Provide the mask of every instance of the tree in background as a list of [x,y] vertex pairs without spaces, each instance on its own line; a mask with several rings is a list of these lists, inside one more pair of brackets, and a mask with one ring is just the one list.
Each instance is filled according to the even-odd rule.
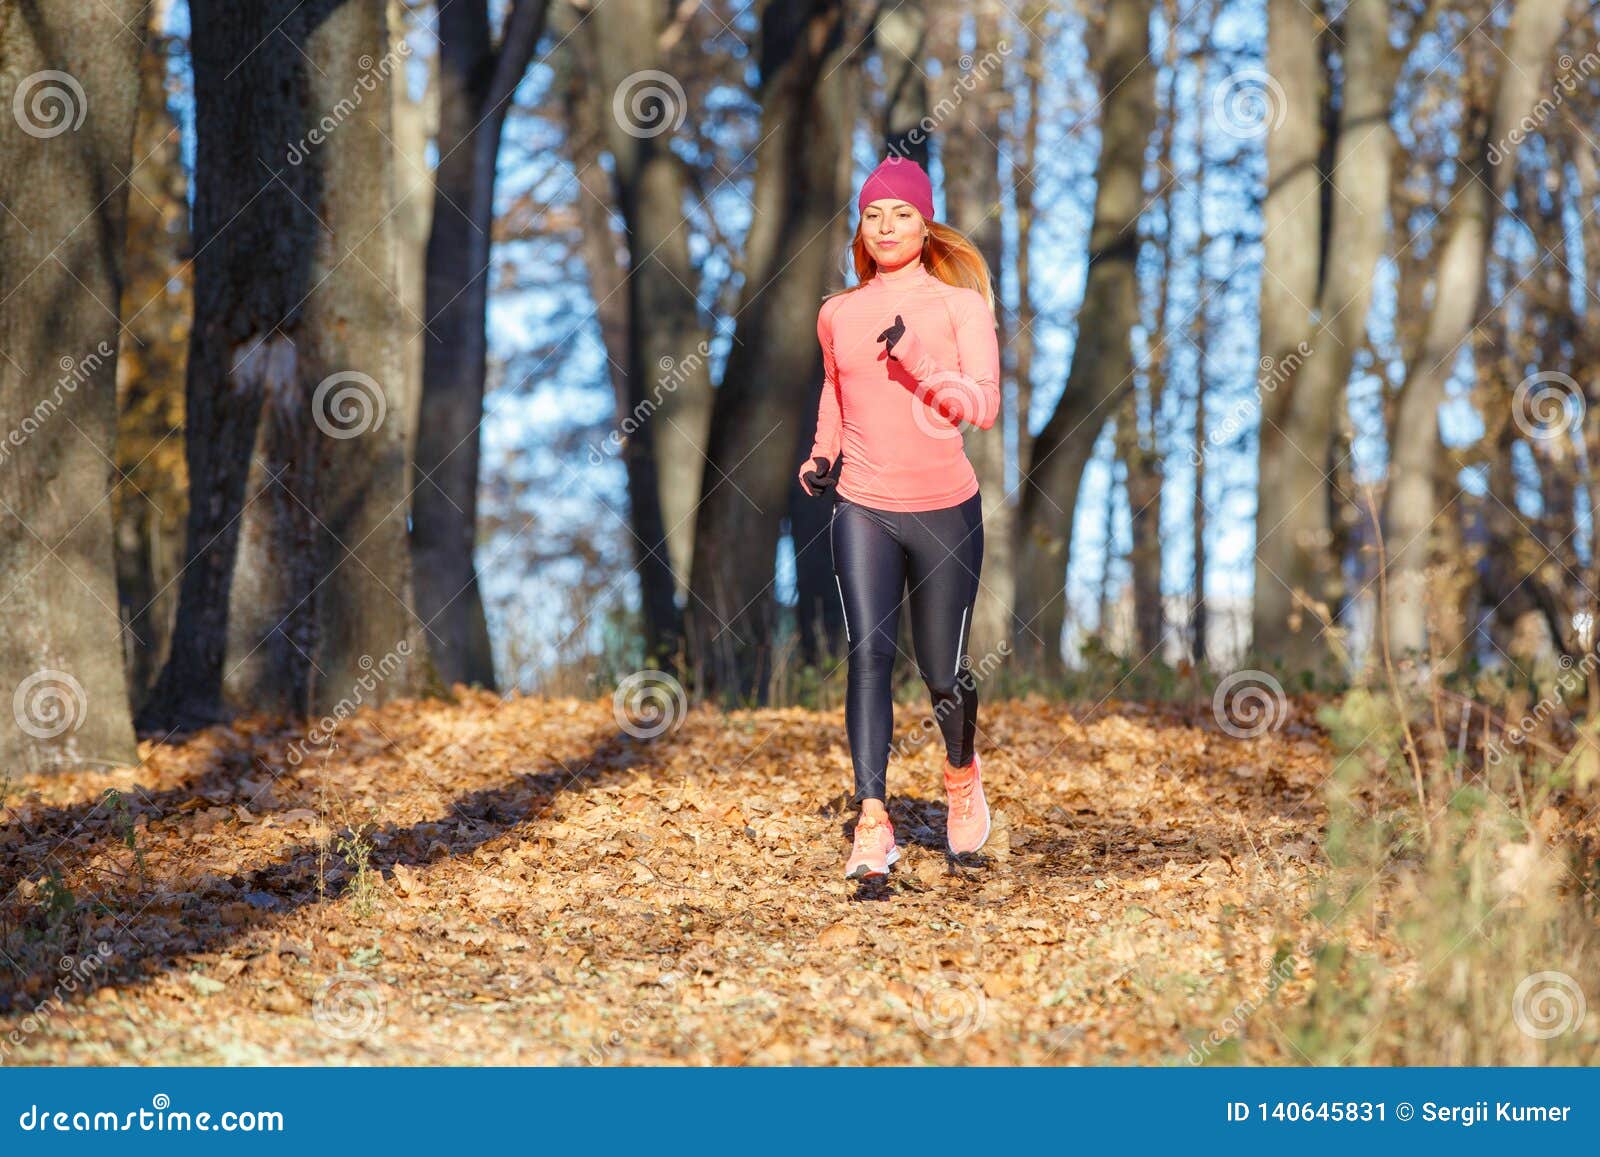
[[[970,238],[987,261],[994,281],[1000,328],[997,338],[1003,351],[1008,342],[1003,296],[1005,282],[1000,143],[1004,140],[1003,115],[1010,105],[1004,86],[1006,58],[1015,47],[1005,35],[1000,4],[987,2],[970,6],[940,6],[929,31],[932,53],[940,63],[937,133],[940,137],[947,222]],[[968,640],[969,653],[980,657],[1011,641],[1014,607],[1014,531],[1016,503],[1006,484],[1006,448],[1012,425],[1004,405],[990,430],[969,430],[964,435],[966,452],[973,465],[983,497],[984,551],[980,588],[973,608]],[[1037,118],[1037,109],[1030,107],[1024,115]],[[1042,15],[1036,6],[1030,10],[1036,19]]]
[[762,116],[752,200],[756,207],[745,246],[734,340],[715,402],[697,519],[687,621],[691,658],[703,690],[722,690],[743,698],[764,698],[771,676],[777,624],[773,582],[782,519],[794,484],[794,465],[808,449],[799,445],[809,404],[814,418],[819,355],[815,317],[835,263],[832,224],[850,200],[849,146],[859,89],[849,55],[860,37],[839,0],[775,0],[762,11],[759,97]]
[[688,599],[694,535],[713,405],[709,336],[698,295],[700,278],[693,262],[684,217],[688,184],[684,164],[669,145],[689,111],[683,88],[666,66],[682,25],[662,21],[660,8],[648,0],[609,0],[593,9],[582,30],[590,38],[598,83],[611,108],[602,123],[613,164],[614,201],[622,219],[628,257],[625,368],[629,414],[635,418],[621,450],[628,475],[629,523],[641,596],[645,651],[649,664],[679,667],[683,664],[683,620],[678,596]]
[[422,647],[411,605],[411,569],[405,531],[405,422],[388,95],[381,85],[400,82],[382,0],[262,1],[237,5],[196,3],[191,10],[198,141],[195,180],[195,316],[186,390],[187,452],[191,490],[186,556],[171,654],[140,723],[155,730],[201,726],[225,717],[224,692],[249,707],[298,715],[331,709],[382,671],[363,701],[379,701],[415,690]]
[[113,499],[118,591],[123,620],[129,684],[135,710],[140,709],[167,657],[183,553],[183,530],[188,498],[183,432],[184,376],[193,307],[189,244],[188,173],[182,161],[179,129],[168,100],[170,38],[165,34],[170,2],[150,4],[140,67],[141,94],[134,143],[126,247],[126,279],[121,301],[122,340],[118,358],[118,419],[115,454],[120,478]]
[[138,25],[143,7],[132,0],[114,0],[91,8],[66,0],[20,0],[0,6],[0,205],[0,451],[7,461],[0,473],[0,551],[7,563],[0,604],[6,626],[0,633],[0,685],[14,707],[0,747],[5,766],[29,770],[135,762],[112,545],[112,506],[119,300],[122,289],[128,182],[140,88],[140,38],[125,31]]
[[[1388,645],[1396,654],[1420,654],[1427,648],[1427,570],[1435,550],[1434,533],[1444,510],[1443,495],[1450,490],[1437,415],[1459,354],[1481,320],[1494,307],[1486,297],[1486,261],[1514,170],[1525,124],[1546,100],[1554,47],[1565,26],[1569,0],[1525,0],[1514,8],[1502,45],[1482,45],[1487,32],[1470,35],[1462,101],[1464,126],[1455,163],[1458,184],[1445,213],[1432,264],[1434,287],[1427,325],[1398,394],[1392,437],[1390,473],[1383,515],[1388,551]],[[1554,633],[1557,646],[1567,636],[1564,628]],[[1483,77],[1482,70],[1492,70],[1492,81]]]
[[[1268,68],[1281,93],[1268,137],[1260,316],[1261,347],[1259,472],[1253,646],[1259,657],[1292,670],[1331,674],[1333,653],[1325,630],[1333,615],[1342,560],[1334,546],[1335,509],[1355,496],[1334,491],[1336,428],[1351,370],[1364,344],[1376,268],[1390,238],[1387,215],[1394,141],[1390,120],[1398,71],[1406,56],[1390,47],[1390,10],[1384,0],[1353,0],[1336,28],[1297,0],[1274,0],[1269,9]],[[1424,16],[1416,14],[1409,33],[1414,46]]]
[[495,687],[493,660],[474,554],[477,539],[480,447],[488,353],[487,316],[496,177],[503,130],[512,100],[544,31],[549,0],[517,0],[510,7],[497,45],[493,38],[487,0],[458,0],[438,7],[439,159],[426,261],[426,334],[411,536],[418,611],[427,625],[433,659],[441,681]]
[[1150,56],[1151,0],[1133,0],[1108,6],[1096,58],[1102,94],[1101,140],[1088,275],[1070,370],[1062,397],[1032,444],[1024,479],[1018,531],[1020,538],[1017,568],[1017,652],[1027,666],[1048,672],[1061,670],[1061,639],[1066,615],[1065,578],[1081,479],[1101,429],[1133,384],[1132,332],[1139,320],[1137,265],[1140,220],[1144,207],[1145,153],[1156,123],[1155,65]]

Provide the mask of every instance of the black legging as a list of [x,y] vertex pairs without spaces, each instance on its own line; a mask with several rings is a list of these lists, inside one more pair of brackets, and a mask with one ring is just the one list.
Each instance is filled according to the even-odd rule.
[[978,590],[983,547],[981,492],[958,505],[930,511],[900,512],[867,507],[841,498],[832,509],[830,533],[835,575],[839,587],[850,650],[846,705],[846,721],[855,775],[855,800],[885,799],[887,762],[893,729],[892,674],[896,654],[900,601],[908,579],[912,633],[917,665],[930,694],[950,764],[961,768],[972,762],[978,698],[965,650],[973,606]]

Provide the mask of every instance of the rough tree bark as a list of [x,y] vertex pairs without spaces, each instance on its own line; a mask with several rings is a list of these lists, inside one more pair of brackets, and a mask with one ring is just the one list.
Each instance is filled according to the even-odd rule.
[[393,226],[387,83],[397,82],[400,64],[390,52],[383,0],[263,0],[245,4],[194,4],[191,10],[198,138],[194,210],[196,311],[186,389],[187,452],[191,489],[186,564],[171,655],[140,723],[153,729],[199,726],[226,717],[225,693],[239,707],[299,714],[327,711],[355,696],[368,703],[411,693],[423,648],[410,602],[410,565],[404,531],[404,412]]
[[222,689],[228,618],[244,496],[265,389],[288,389],[293,379],[299,304],[308,287],[309,198],[315,197],[309,166],[287,164],[284,149],[301,138],[301,80],[299,58],[272,31],[293,12],[293,0],[237,5],[195,4],[190,16],[197,140],[193,183],[194,311],[185,400],[186,457],[191,488],[184,567],[169,658],[139,720],[141,728],[161,731],[202,727],[226,718]]
[[403,311],[400,297],[390,85],[403,83],[403,61],[391,52],[385,0],[320,0],[297,10],[305,126],[336,124],[321,143],[311,136],[305,163],[314,174],[307,294],[300,306],[294,378],[267,390],[257,453],[259,486],[245,507],[224,690],[242,707],[324,716],[348,703],[380,702],[414,693],[421,685],[423,638],[411,595],[412,568],[406,529],[406,420]]
[[89,7],[66,0],[13,0],[0,8],[0,205],[0,457],[0,555],[7,563],[0,595],[0,688],[13,707],[0,746],[4,767],[20,771],[134,763],[137,757],[129,709],[113,558],[110,494],[114,445],[118,319],[131,149],[139,91],[140,38],[126,31],[138,22],[143,5],[125,0]]
[[1161,587],[1162,547],[1160,529],[1164,470],[1156,446],[1153,423],[1145,420],[1160,391],[1160,372],[1151,368],[1149,404],[1143,405],[1136,389],[1125,397],[1116,427],[1115,452],[1124,467],[1124,481],[1130,514],[1130,548],[1128,554],[1133,616],[1132,657],[1136,662],[1160,661],[1165,624]]
[[624,257],[612,223],[612,185],[602,163],[606,143],[604,122],[611,114],[609,101],[592,80],[598,66],[593,57],[593,46],[588,37],[574,35],[573,22],[583,15],[574,7],[563,7],[552,14],[552,34],[564,47],[553,63],[560,76],[563,108],[567,119],[565,143],[580,192],[575,198],[581,223],[580,244],[602,343],[607,352],[606,369],[619,419],[628,412],[627,380],[619,365],[626,359],[629,326]]
[[[1191,662],[1198,667],[1209,662],[1209,618],[1206,597],[1208,504],[1206,500],[1206,463],[1209,452],[1206,411],[1208,388],[1208,364],[1211,335],[1211,317],[1208,309],[1203,305],[1194,318],[1192,339],[1195,349],[1194,413],[1195,419],[1192,447],[1194,474],[1191,495],[1191,530],[1192,572],[1189,615],[1190,640],[1189,653]],[[1196,283],[1201,302],[1208,301],[1211,285],[1202,268]],[[1202,230],[1196,249],[1202,260],[1209,246],[1209,236]]]

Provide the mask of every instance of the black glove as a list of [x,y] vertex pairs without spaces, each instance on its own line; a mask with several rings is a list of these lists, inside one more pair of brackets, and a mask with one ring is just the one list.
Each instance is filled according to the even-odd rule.
[[904,333],[906,328],[901,315],[897,314],[895,318],[895,324],[887,328],[878,336],[877,340],[886,342],[886,353],[892,355],[894,345]]
[[830,467],[828,459],[820,456],[813,457],[814,469],[803,472],[801,476],[808,491],[813,497],[828,497],[837,498],[836,487],[842,462],[842,454],[836,457]]

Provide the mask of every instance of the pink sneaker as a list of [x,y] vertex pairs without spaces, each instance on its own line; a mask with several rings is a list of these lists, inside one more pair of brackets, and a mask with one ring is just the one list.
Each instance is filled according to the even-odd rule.
[[978,756],[975,751],[971,767],[956,768],[946,763],[944,776],[948,803],[947,822],[947,842],[951,853],[959,854],[977,851],[986,841],[990,833],[990,813],[983,790]]
[[846,878],[861,879],[874,876],[886,876],[889,868],[899,859],[899,851],[894,839],[892,824],[888,818],[863,817],[857,821],[852,851],[847,863]]

